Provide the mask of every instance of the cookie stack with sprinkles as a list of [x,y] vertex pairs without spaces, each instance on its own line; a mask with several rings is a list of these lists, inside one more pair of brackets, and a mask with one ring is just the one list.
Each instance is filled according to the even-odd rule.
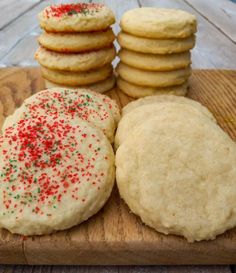
[[115,22],[114,14],[110,9],[102,4],[88,3],[76,3],[71,4],[64,4],[49,6],[39,13],[40,26],[45,30],[39,37],[39,42],[40,46],[35,55],[35,57],[41,66],[42,74],[45,79],[47,88],[61,86],[73,88],[89,88],[94,91],[102,93],[113,88],[115,84],[115,78],[113,75],[113,69],[111,63],[116,56],[116,52],[113,43],[115,36],[110,26]]
[[180,10],[144,7],[130,10],[123,15],[120,24],[122,30],[118,36],[118,41],[121,47],[119,55],[121,61],[116,69],[119,76],[117,80],[117,84],[120,89],[129,96],[137,98],[152,95],[166,94],[183,95],[187,94],[188,83],[188,79],[191,73],[191,57],[190,50],[195,46],[195,34],[197,25],[195,16],[184,11]]

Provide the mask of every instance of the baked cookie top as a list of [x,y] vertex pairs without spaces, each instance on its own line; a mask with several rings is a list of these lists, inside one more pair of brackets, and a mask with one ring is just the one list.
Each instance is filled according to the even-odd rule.
[[40,26],[47,31],[58,32],[79,32],[96,31],[103,30],[107,28],[115,22],[115,18],[113,13],[111,9],[106,6],[102,4],[94,3],[73,3],[71,4],[66,4],[54,5],[47,7],[39,13]]
[[17,233],[25,235],[40,235],[67,228],[77,224],[86,219],[98,211],[108,198],[114,182],[114,157],[112,147],[102,132],[87,122],[80,119],[79,123],[67,116],[51,116],[38,114],[29,119],[21,119],[6,129],[0,139],[0,174],[1,178],[0,195],[0,226],[9,230],[13,233]]
[[236,225],[236,182],[236,145],[220,127],[208,119],[177,111],[169,116],[164,112],[162,120],[156,116],[143,122],[128,139],[124,141],[117,151],[116,156],[116,178],[120,193],[132,211],[140,216],[144,223],[165,234],[172,234],[183,235],[189,242],[213,239],[220,234]]
[[[151,118],[156,116],[160,116],[160,119],[163,115],[169,115],[173,114],[173,115],[177,112],[182,113],[183,111],[186,115],[199,116],[203,118],[214,122],[215,120],[213,116],[208,109],[203,106],[201,107],[196,104],[187,103],[176,100],[177,101],[171,100],[168,100],[158,103],[140,105],[140,106],[135,108],[123,116],[120,122],[116,132],[115,141],[115,147],[117,148],[121,144],[127,139],[129,135],[133,135],[134,129],[144,122]],[[155,100],[155,97],[152,99]]]
[[107,98],[103,95],[98,95],[94,92],[83,89],[75,89],[75,90],[60,88],[53,88],[39,92],[27,99],[25,101],[21,107],[15,111],[13,115],[9,116],[5,121],[3,128],[3,132],[8,127],[23,118],[34,118],[41,114],[50,116],[65,115],[79,123],[81,119],[87,121],[102,130],[109,139],[111,141],[113,141],[116,124],[115,118],[113,116],[113,111],[116,112],[115,102],[111,103],[111,99]]
[[156,97],[150,96],[146,96],[148,97],[138,99],[127,104],[122,110],[122,114],[123,116],[133,111],[139,107],[146,105],[150,105],[169,102],[173,102],[179,104],[186,104],[196,109],[204,114],[214,122],[216,122],[216,120],[211,112],[207,108],[197,101],[192,99],[180,96],[170,95],[162,95],[158,96],[154,96]]
[[142,7],[144,8],[138,8],[127,11],[122,17],[121,20],[120,25],[123,31],[124,31],[137,36],[151,38],[184,38],[189,36],[196,32],[197,28],[196,16],[182,10],[168,9],[160,8]]

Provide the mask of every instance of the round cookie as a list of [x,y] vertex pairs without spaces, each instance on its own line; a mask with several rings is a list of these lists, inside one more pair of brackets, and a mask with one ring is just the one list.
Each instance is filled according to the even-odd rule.
[[118,55],[121,61],[122,62],[130,66],[140,69],[155,71],[167,71],[174,70],[187,67],[191,64],[191,55],[189,51],[188,52],[173,54],[164,55],[150,54],[137,52],[125,49],[121,49]]
[[191,68],[189,67],[186,68],[173,71],[151,71],[141,70],[127,65],[121,62],[120,62],[116,69],[119,76],[128,82],[143,86],[160,87],[166,87],[175,85],[179,85],[185,82],[191,74]]
[[188,84],[187,80],[184,84],[174,86],[166,87],[158,87],[142,86],[136,85],[127,81],[123,80],[120,76],[117,79],[117,85],[121,91],[128,95],[129,96],[135,98],[141,98],[147,96],[152,96],[167,95],[165,94],[180,96],[185,96],[188,90]]
[[41,70],[43,77],[52,82],[68,86],[88,85],[91,84],[104,80],[110,76],[112,74],[113,70],[112,66],[109,64],[98,69],[81,72],[62,71],[58,70],[52,70],[45,67],[41,66]]
[[160,118],[164,115],[175,115],[176,112],[183,112],[187,115],[199,116],[204,119],[207,119],[211,121],[215,119],[208,113],[208,109],[205,108],[205,111],[202,111],[203,106],[201,107],[195,107],[190,103],[182,103],[174,100],[172,101],[168,101],[160,103],[150,104],[140,106],[131,111],[122,117],[116,132],[115,141],[115,145],[116,149],[126,140],[129,135],[133,135],[134,130],[141,124],[146,121],[153,117],[159,116]]
[[156,97],[151,96],[139,99],[131,102],[126,105],[122,110],[122,116],[123,116],[133,111],[139,107],[146,105],[160,104],[161,103],[172,102],[180,104],[185,104],[189,105],[194,108],[195,108],[201,112],[214,122],[216,123],[216,120],[212,113],[204,106],[200,103],[194,100],[187,98],[178,96],[170,95],[162,95],[158,96],[154,96]]
[[122,30],[133,35],[142,37],[153,38],[185,38],[191,35],[197,31],[197,24],[195,16],[182,10],[170,9],[147,7],[133,9],[128,11],[122,16],[120,24]]
[[80,33],[62,33],[44,32],[39,36],[38,40],[41,45],[50,50],[58,52],[66,53],[71,52],[71,53],[82,52],[86,51],[97,50],[111,45],[115,39],[115,36],[111,28],[109,28],[103,31],[90,32]]
[[21,120],[11,127],[7,128],[0,140],[1,157],[0,162],[0,171],[2,179],[0,190],[0,227],[5,228],[13,233],[25,235],[35,235],[48,234],[58,230],[67,229],[84,221],[100,210],[110,195],[114,182],[114,156],[112,148],[107,139],[101,131],[82,120],[78,123],[66,117],[51,118],[50,116],[39,116],[33,119]]
[[111,9],[106,6],[102,4],[94,3],[74,3],[70,4],[64,4],[54,5],[47,7],[39,13],[40,26],[44,29],[49,32],[83,32],[98,31],[106,29],[115,22],[115,18],[113,13]]
[[46,88],[54,88],[54,87],[74,89],[82,88],[89,89],[95,92],[102,93],[106,92],[110,90],[114,87],[116,83],[116,79],[114,75],[113,75],[102,81],[100,81],[90,85],[86,85],[73,87],[65,86],[54,83],[49,81],[45,79],[45,84]]
[[22,106],[16,110],[13,114],[6,119],[2,130],[4,131],[13,124],[21,119],[34,118],[40,115],[53,116],[64,115],[68,116],[68,119],[75,120],[79,125],[81,118],[102,130],[111,143],[114,139],[114,133],[116,128],[117,122],[114,117],[113,110],[112,112],[111,108],[117,109],[116,108],[105,102],[106,96],[102,95],[98,97],[95,93],[85,89],[77,89],[75,90],[59,88],[55,88],[53,89],[49,89],[39,92],[25,100]]
[[122,48],[124,48],[135,51],[144,53],[159,54],[168,54],[184,52],[193,48],[195,44],[195,36],[193,35],[183,39],[154,39],[139,37],[134,36],[124,32],[120,32],[117,37],[118,41],[118,42]]
[[101,49],[100,50],[83,53],[72,53],[68,54],[55,52],[48,50],[42,47],[38,48],[37,52],[35,54],[35,58],[39,63],[41,65],[48,68],[53,70],[78,71],[84,71],[93,70],[104,66],[112,62],[116,55],[116,51],[114,46],[109,47]]
[[235,209],[236,203],[236,167],[236,147],[234,142],[222,131],[220,127],[206,119],[196,116],[177,113],[161,123],[154,119],[149,119],[135,130],[135,137],[130,136],[118,149],[116,155],[116,179],[120,194],[134,214],[139,215],[144,223],[162,233],[167,234],[174,234],[184,236],[189,242],[214,239],[218,235],[236,226],[236,213]]

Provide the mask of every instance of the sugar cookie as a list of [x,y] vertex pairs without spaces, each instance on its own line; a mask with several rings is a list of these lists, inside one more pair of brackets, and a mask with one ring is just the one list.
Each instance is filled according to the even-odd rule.
[[174,70],[187,67],[191,64],[191,56],[190,52],[179,53],[175,54],[160,55],[156,54],[150,54],[137,52],[125,49],[121,49],[118,55],[121,61],[122,62],[130,66],[141,69],[155,71],[165,71]]
[[202,112],[204,114],[214,122],[216,122],[216,120],[212,113],[204,106],[200,103],[192,99],[187,98],[179,96],[169,95],[162,95],[158,96],[154,96],[156,97],[151,96],[147,96],[147,97],[136,100],[129,103],[122,109],[122,116],[123,116],[137,108],[144,105],[150,105],[164,103],[168,102],[172,102],[180,104],[186,104],[191,106]]
[[85,221],[99,210],[104,204],[110,195],[114,182],[114,157],[112,148],[102,131],[94,127],[87,122],[82,120],[78,123],[61,115],[57,118],[48,116],[39,116],[32,119],[23,119],[6,130],[0,138],[0,149],[2,155],[0,159],[0,171],[2,179],[0,190],[0,227],[15,233],[25,235],[35,235],[48,234],[58,230],[66,229]]
[[193,48],[195,44],[195,36],[193,35],[183,39],[154,39],[139,37],[134,36],[124,32],[120,32],[117,37],[118,41],[121,47],[131,50],[139,52],[157,54],[167,54],[184,52]]
[[102,95],[100,96],[95,93],[87,89],[76,89],[74,90],[62,88],[53,88],[45,90],[39,92],[25,100],[22,106],[16,110],[13,114],[6,119],[2,129],[3,131],[14,123],[21,119],[30,118],[34,118],[39,115],[44,115],[53,116],[61,114],[68,116],[70,119],[74,119],[80,122],[80,119],[86,120],[103,131],[110,141],[113,142],[115,130],[117,123],[113,115],[110,104],[105,102],[106,96]]
[[111,47],[100,49],[100,50],[83,53],[72,53],[68,54],[55,52],[46,49],[42,47],[38,48],[37,52],[35,53],[35,57],[39,64],[50,69],[55,70],[78,71],[84,71],[93,70],[97,68],[103,67],[103,66],[112,62],[116,55],[116,51],[113,45]]
[[122,117],[116,132],[115,141],[115,147],[118,148],[139,125],[153,117],[157,116],[161,116],[163,113],[167,115],[169,113],[173,114],[173,115],[177,112],[182,112],[184,111],[186,115],[196,115],[207,119],[211,121],[213,120],[212,115],[205,113],[209,110],[206,108],[204,112],[200,107],[195,107],[188,103],[182,103],[172,100],[174,101],[166,101],[161,103],[149,104],[140,106],[131,111]]
[[191,35],[196,32],[197,28],[196,16],[182,10],[148,7],[143,7],[129,10],[122,16],[120,24],[122,30],[136,36],[152,38],[185,38]]
[[70,4],[64,4],[54,5],[47,7],[39,13],[40,26],[44,29],[49,32],[84,32],[97,31],[106,29],[115,22],[115,18],[113,13],[111,9],[106,6],[102,4],[92,3],[75,3]]
[[85,85],[91,84],[104,80],[110,76],[112,74],[113,70],[112,66],[109,64],[110,65],[105,65],[105,66],[95,70],[93,70],[82,72],[72,72],[56,70],[52,70],[42,66],[41,69],[43,77],[52,82],[64,85],[72,86]]
[[116,154],[116,179],[120,194],[128,205],[132,212],[140,216],[144,223],[162,233],[181,235],[185,237],[189,242],[214,239],[218,235],[236,226],[236,213],[235,209],[236,203],[236,167],[236,145],[221,128],[208,119],[176,111],[175,115],[167,116],[162,120],[158,117],[146,120],[134,131],[135,137],[131,136],[121,144]]
[[117,77],[117,85],[121,91],[128,95],[129,96],[135,98],[141,98],[147,96],[158,95],[156,96],[163,95],[168,95],[166,94],[180,96],[185,96],[188,90],[188,82],[186,81],[185,83],[178,85],[167,87],[158,87],[142,86],[136,85],[125,80],[124,81],[121,77]]
[[120,62],[118,66],[117,67],[117,73],[118,73],[120,77],[129,82],[138,85],[144,86],[161,87],[165,87],[182,84],[186,81],[191,74],[191,70],[190,67],[173,71],[151,71],[141,70],[127,65],[121,62]]
[[81,52],[95,50],[110,46],[115,39],[115,36],[111,28],[109,28],[103,31],[89,32],[80,33],[82,32],[70,33],[62,33],[44,32],[39,36],[38,40],[41,45],[53,51],[66,53],[69,52]]
[[106,92],[110,90],[114,87],[116,83],[116,79],[114,75],[110,76],[106,79],[102,81],[97,82],[93,84],[88,85],[76,86],[65,86],[58,84],[52,82],[45,79],[45,84],[46,88],[53,88],[57,87],[73,89],[83,88],[92,90],[93,91],[100,93],[102,93]]

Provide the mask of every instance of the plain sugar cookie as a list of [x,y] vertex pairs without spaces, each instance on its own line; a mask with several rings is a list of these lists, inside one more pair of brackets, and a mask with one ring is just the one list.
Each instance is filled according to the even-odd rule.
[[169,102],[172,102],[180,104],[187,104],[195,108],[200,111],[204,114],[214,122],[216,122],[216,120],[212,113],[204,106],[200,103],[192,99],[187,98],[179,96],[171,95],[161,95],[159,96],[154,96],[156,97],[150,96],[146,96],[148,97],[138,99],[127,104],[122,110],[122,116],[123,116],[141,106],[146,105],[150,105]]
[[63,71],[57,70],[52,70],[45,67],[41,66],[41,70],[43,77],[52,82],[68,86],[72,86],[85,85],[91,84],[104,80],[110,76],[111,76],[113,72],[113,67],[109,64],[95,70],[92,70],[80,72]]
[[193,48],[195,44],[195,36],[193,35],[183,39],[155,39],[139,37],[131,35],[122,31],[118,35],[117,40],[121,47],[131,50],[144,53],[161,54],[168,54],[184,52]]
[[121,61],[122,62],[130,66],[141,69],[155,71],[167,71],[174,70],[187,67],[191,64],[191,55],[189,51],[187,52],[172,54],[163,55],[153,54],[142,53],[129,50],[125,49],[121,49],[118,54],[119,57]]
[[94,3],[75,3],[70,4],[64,4],[54,5],[47,7],[39,13],[40,26],[44,29],[49,32],[83,32],[98,31],[106,29],[115,22],[115,18],[113,13],[111,9],[106,6],[102,4]]
[[[115,141],[115,147],[117,148],[127,139],[129,135],[133,135],[134,129],[144,122],[145,122],[153,117],[159,116],[162,122],[166,122],[168,116],[173,115],[173,118],[176,113],[180,112],[186,115],[199,116],[212,122],[212,119],[214,122],[214,117],[207,113],[208,109],[206,107],[205,111],[202,111],[203,106],[199,107],[194,106],[190,103],[181,103],[177,101],[179,100],[173,101],[175,100],[170,101],[166,100],[165,102],[152,104],[148,104],[140,106],[131,111],[122,117],[116,132]],[[174,135],[171,136],[174,137]]]
[[151,38],[185,38],[191,35],[197,31],[197,26],[196,17],[189,13],[182,10],[170,9],[147,7],[133,9],[128,11],[122,16],[120,24],[122,30],[136,36]]
[[114,182],[114,154],[110,144],[101,130],[82,120],[78,123],[63,116],[57,118],[43,115],[30,119],[23,119],[8,128],[0,138],[0,148],[1,152],[0,165],[1,180],[0,195],[0,227],[21,235],[37,235],[48,234],[58,230],[67,229],[84,221],[99,211],[110,195]]
[[120,90],[124,93],[131,97],[136,98],[141,98],[147,96],[153,96],[167,95],[184,96],[187,94],[188,88],[189,85],[187,81],[184,83],[180,85],[173,86],[167,87],[156,87],[144,86],[136,85],[125,80],[118,76],[117,81],[117,85]]
[[150,71],[138,69],[127,65],[121,62],[120,62],[116,69],[119,76],[128,82],[143,86],[160,87],[165,87],[182,84],[186,81],[191,74],[191,68],[189,67],[182,69],[171,71]]
[[35,54],[35,58],[39,63],[41,65],[50,69],[54,70],[77,71],[84,71],[93,70],[101,67],[112,62],[116,55],[116,51],[114,46],[109,47],[101,49],[100,50],[83,53],[63,53],[55,52],[46,49],[40,46]]
[[62,33],[44,32],[39,36],[38,40],[41,45],[50,50],[58,52],[62,52],[66,53],[70,52],[74,53],[101,49],[102,48],[107,47],[111,45],[115,39],[115,36],[111,28],[109,28],[103,31],[89,32],[80,33],[82,32],[70,33]]
[[225,132],[217,125],[208,119],[197,116],[182,114],[177,111],[171,119],[167,118],[165,122],[159,122],[155,119],[148,119],[135,130],[135,137],[131,136],[121,144],[116,154],[116,179],[120,194],[133,213],[137,214],[145,224],[164,234],[172,234],[184,236],[190,242],[215,239],[215,237],[236,226],[236,167],[236,145]]
[[97,82],[93,84],[88,85],[74,86],[65,86],[58,84],[52,82],[45,79],[45,84],[46,88],[53,88],[57,87],[61,88],[74,89],[82,88],[89,89],[96,92],[101,93],[102,93],[106,92],[110,90],[115,86],[116,82],[116,78],[113,74],[112,76],[110,76],[106,79],[102,81]]

